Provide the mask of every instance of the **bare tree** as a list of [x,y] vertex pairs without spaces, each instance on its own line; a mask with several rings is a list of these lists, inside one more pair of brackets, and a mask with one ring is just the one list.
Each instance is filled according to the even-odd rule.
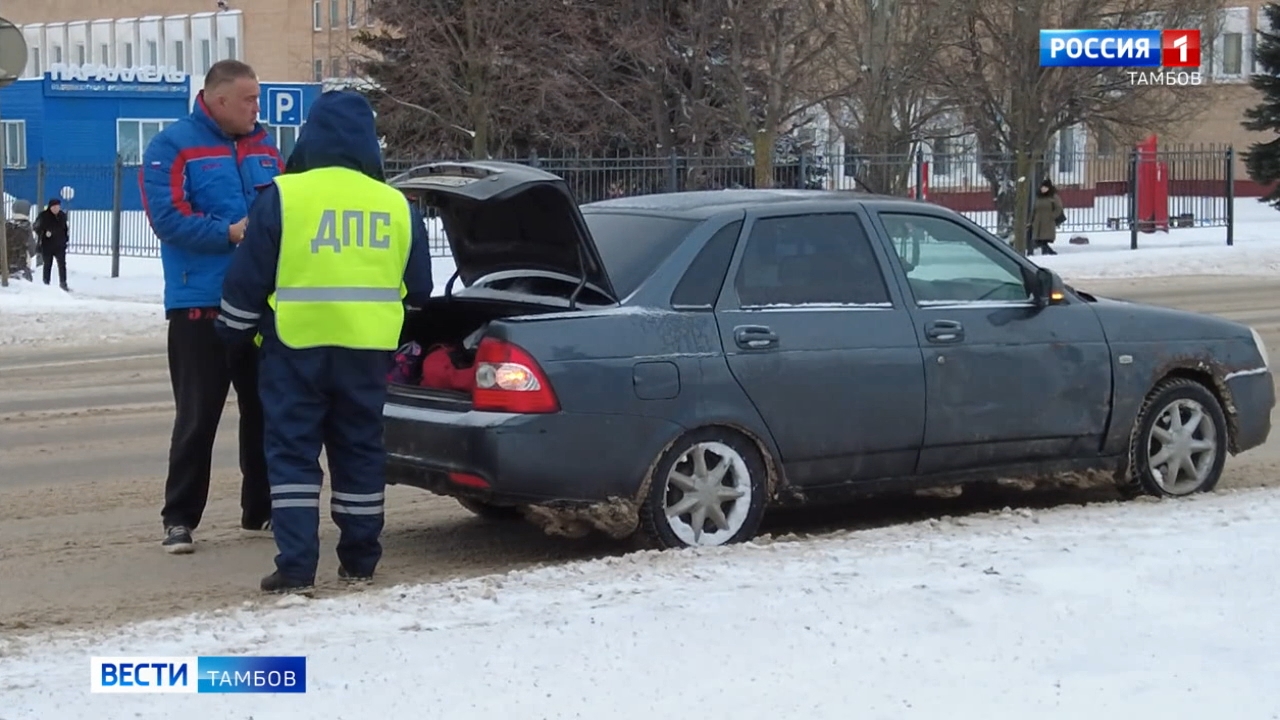
[[[771,187],[773,183],[773,158],[778,138],[807,123],[813,109],[848,93],[837,77],[826,70],[837,35],[831,23],[839,0],[719,0],[725,43],[725,61],[717,66],[718,83],[737,99],[734,110],[735,124],[742,135],[750,139],[754,153],[756,187]],[[714,3],[707,3],[707,10],[714,12]]]
[[1108,67],[1043,68],[1039,66],[1039,31],[1043,28],[1182,28],[1212,25],[1221,0],[973,0],[964,20],[954,28],[946,62],[941,75],[964,123],[975,132],[981,170],[997,198],[997,207],[1006,217],[1011,213],[1015,247],[1024,252],[1031,187],[1038,183],[1031,175],[1056,133],[1074,125],[1105,127],[1113,133],[1159,130],[1177,126],[1202,112],[1213,97],[1209,88],[1135,83],[1130,68]]
[[927,126],[952,107],[941,82],[946,41],[972,4],[971,0],[842,0],[828,17],[836,33],[828,66],[833,77],[832,86],[847,88],[847,94],[826,103],[829,115],[846,140],[867,163],[859,165],[855,177],[862,186],[874,192],[900,194],[906,190],[913,146],[921,139]]
[[366,52],[359,71],[370,79],[366,87],[379,113],[380,124],[390,146],[399,151],[449,153],[468,152],[474,157],[485,157],[496,150],[511,150],[516,144],[573,145],[606,125],[599,109],[589,113],[581,101],[580,64],[591,62],[588,38],[595,26],[581,22],[588,4],[574,0],[379,0],[372,9],[382,28],[357,35],[357,42]]
[[583,79],[601,102],[626,108],[640,130],[632,139],[633,147],[656,153],[678,152],[689,157],[727,149],[737,133],[735,97],[721,83],[727,59],[728,40],[723,25],[724,0],[597,0],[595,4],[600,53],[595,75]]

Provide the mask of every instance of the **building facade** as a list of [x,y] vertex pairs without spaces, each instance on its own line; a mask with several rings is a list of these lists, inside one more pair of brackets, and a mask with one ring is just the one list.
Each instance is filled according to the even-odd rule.
[[[0,13],[23,28],[32,57],[28,70],[36,78],[61,56],[64,62],[93,62],[111,65],[127,65],[131,52],[138,63],[177,66],[194,76],[202,76],[208,64],[229,56],[252,63],[260,77],[278,82],[316,82],[347,77],[357,51],[354,36],[371,25],[369,10],[373,0],[171,0],[45,0],[17,2],[0,0]],[[183,44],[189,33],[191,42]]]
[[[28,46],[28,62],[22,78],[0,91],[0,143],[6,175],[6,195],[42,201],[53,194],[64,195],[69,210],[141,210],[136,173],[147,144],[165,127],[189,113],[210,66],[221,59],[238,59],[256,66],[261,84],[260,118],[285,156],[291,151],[310,105],[322,90],[322,83],[312,81],[304,72],[285,73],[290,64],[275,57],[275,63],[255,61],[253,22],[237,9],[212,12],[28,23],[20,24]],[[40,10],[57,10],[59,3],[54,0]],[[1,11],[19,16],[15,5]],[[264,59],[271,44],[263,37]],[[177,0],[168,5],[195,5]]]

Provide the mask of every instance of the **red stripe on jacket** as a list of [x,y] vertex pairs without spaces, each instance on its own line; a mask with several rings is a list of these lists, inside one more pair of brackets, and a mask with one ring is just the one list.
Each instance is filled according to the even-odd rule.
[[169,181],[172,205],[181,214],[187,216],[193,216],[197,214],[186,197],[184,186],[184,179],[186,175],[186,165],[192,161],[220,158],[228,158],[232,157],[230,149],[226,147],[211,146],[183,148],[177,154],[170,168]]

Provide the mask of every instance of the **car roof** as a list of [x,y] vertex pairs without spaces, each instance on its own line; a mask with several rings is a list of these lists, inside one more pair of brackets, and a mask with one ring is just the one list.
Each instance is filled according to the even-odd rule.
[[733,189],[658,193],[605,200],[581,205],[583,212],[629,212],[660,215],[675,215],[698,219],[705,219],[724,212],[756,210],[784,205],[791,209],[802,209],[806,205],[821,206],[829,210],[833,203],[847,203],[857,206],[870,202],[880,206],[886,204],[919,208],[930,204],[900,197],[848,191],[774,189]]

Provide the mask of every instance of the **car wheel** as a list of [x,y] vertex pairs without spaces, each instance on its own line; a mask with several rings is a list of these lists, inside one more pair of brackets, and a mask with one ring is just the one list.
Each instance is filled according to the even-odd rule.
[[744,541],[753,537],[758,530],[766,502],[765,465],[755,444],[740,434],[721,428],[706,428],[686,434],[667,449],[655,467],[649,492],[641,508],[641,529],[648,541],[661,548],[716,546]]
[[1220,479],[1228,450],[1228,429],[1224,412],[1217,398],[1202,384],[1182,377],[1161,382],[1148,396],[1139,415],[1131,438],[1128,475],[1121,488],[1129,495],[1144,493],[1161,497],[1179,497],[1212,490]]
[[518,507],[495,505],[467,498],[455,498],[460,505],[477,516],[489,520],[507,521],[523,519],[523,515]]

